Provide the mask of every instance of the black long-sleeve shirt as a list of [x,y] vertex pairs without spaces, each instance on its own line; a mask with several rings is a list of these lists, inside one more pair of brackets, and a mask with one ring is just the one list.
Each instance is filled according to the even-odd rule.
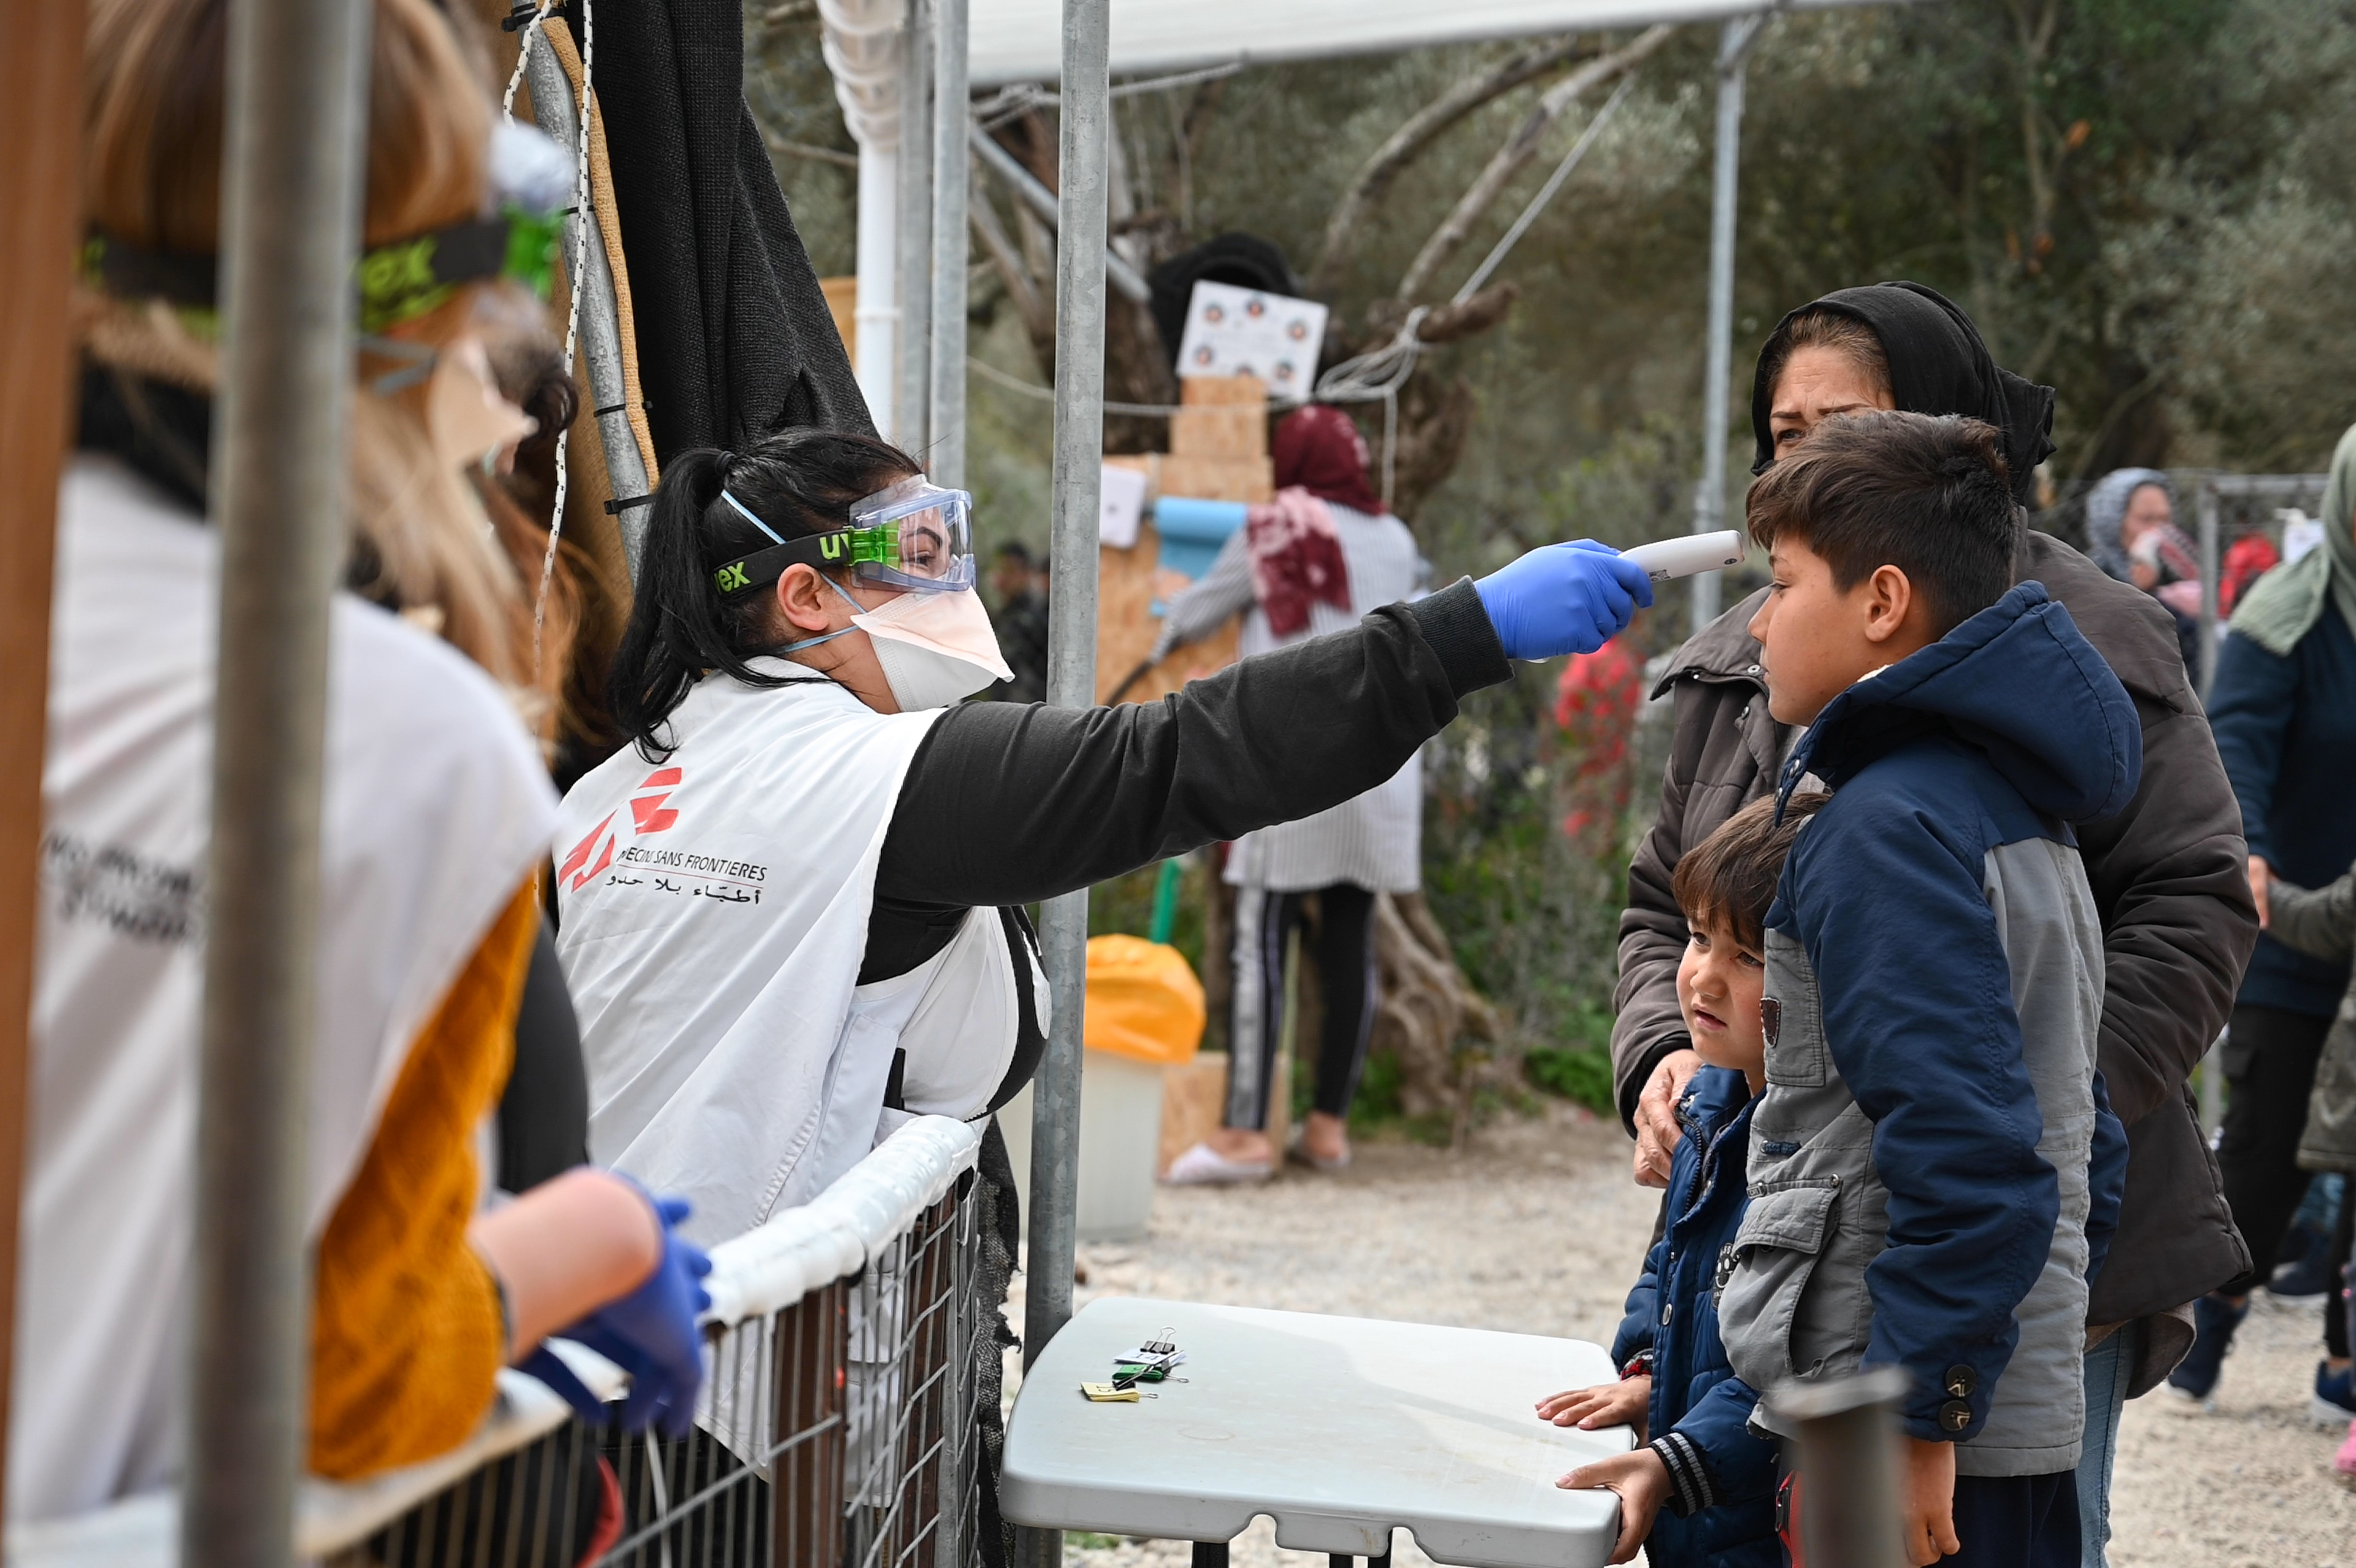
[[1509,679],[1511,666],[1469,579],[1421,601],[1375,610],[1356,629],[1247,659],[1152,704],[1080,709],[973,702],[944,713],[911,761],[883,848],[861,983],[906,973],[946,945],[969,908],[1027,903],[1077,890],[1211,842],[1322,811],[1380,784],[1455,716],[1465,693]]

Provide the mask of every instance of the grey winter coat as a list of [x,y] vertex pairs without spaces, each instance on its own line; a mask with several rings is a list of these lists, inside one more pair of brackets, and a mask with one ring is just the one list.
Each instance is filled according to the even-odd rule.
[[[2113,1233],[2125,1179],[2126,1134],[2104,1104],[2094,1073],[2105,960],[2095,901],[2067,821],[2104,818],[2132,799],[2139,770],[2139,727],[2129,698],[2061,607],[2029,581],[1924,648],[1853,685],[1827,707],[1783,766],[1783,791],[1814,771],[1836,792],[1795,839],[1765,923],[1765,1091],[1751,1116],[1747,1211],[1719,1265],[1719,1327],[1735,1376],[1760,1390],[1893,1364],[1910,1374],[1900,1422],[1917,1440],[1954,1442],[1960,1476],[2048,1476],[2076,1466],[2083,1429],[2086,1293]],[[1752,1419],[1786,1436],[1769,1400]]]
[[[2308,1117],[2297,1154],[2301,1169],[2356,1173],[2356,978],[2351,978],[2324,1043],[2309,1100]],[[2325,889],[2310,891],[2276,880],[2271,886],[2268,933],[2276,940],[2304,954],[2335,963],[2347,962],[2356,948],[2356,867]]]
[[[2222,1027],[2257,933],[2239,812],[2166,614],[2149,597],[2110,579],[2070,545],[2033,530],[2026,535],[2017,578],[2042,581],[2128,689],[2142,726],[2143,784],[2125,813],[2080,830],[2079,840],[2105,933],[2106,974],[2099,1060],[2114,1108],[2129,1131],[2126,1200],[2110,1261],[2094,1289],[2090,1319],[2101,1325],[2151,1318],[2147,1354],[2132,1384],[2139,1392],[2155,1383],[2187,1345],[2180,1323],[2158,1317],[2247,1271],[2247,1251],[2234,1229],[2185,1083]],[[1628,903],[1622,918],[1612,1053],[1618,1104],[1631,1127],[1637,1096],[1662,1056],[1689,1044],[1677,1007],[1674,976],[1688,933],[1670,889],[1677,858],[1772,784],[1791,732],[1769,717],[1757,644],[1746,632],[1764,590],[1716,620],[1678,651],[1655,695],[1674,694],[1674,736],[1657,818],[1631,866]]]

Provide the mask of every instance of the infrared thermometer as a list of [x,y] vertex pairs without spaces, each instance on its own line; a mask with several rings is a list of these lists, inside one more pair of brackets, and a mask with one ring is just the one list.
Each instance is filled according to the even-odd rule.
[[1742,536],[1738,530],[1722,530],[1709,533],[1685,536],[1646,543],[1622,552],[1622,558],[1640,566],[1655,583],[1740,564],[1744,555]]

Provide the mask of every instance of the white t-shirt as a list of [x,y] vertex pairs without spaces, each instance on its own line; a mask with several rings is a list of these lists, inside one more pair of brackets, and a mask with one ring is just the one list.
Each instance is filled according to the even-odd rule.
[[[61,483],[49,689],[29,1159],[23,1211],[8,1490],[9,1517],[23,1521],[79,1512],[169,1482],[177,1472],[197,1087],[217,609],[217,538],[201,521],[113,461],[82,458]],[[491,679],[448,646],[354,599],[338,598],[331,624],[316,1051],[311,1071],[305,1222],[316,1241],[366,1150],[381,1104],[411,1043],[546,847],[554,799],[530,738]]]

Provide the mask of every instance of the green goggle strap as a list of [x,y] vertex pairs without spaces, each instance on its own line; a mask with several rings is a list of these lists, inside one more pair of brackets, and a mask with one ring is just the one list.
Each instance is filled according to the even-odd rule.
[[812,536],[772,546],[724,564],[713,572],[714,586],[723,596],[744,592],[776,581],[793,564],[807,564],[821,571],[838,568],[854,560],[851,532],[845,530]]
[[[529,286],[544,301],[552,293],[554,249],[564,218],[561,212],[533,217],[511,206],[498,216],[455,224],[372,248],[359,256],[354,272],[359,289],[359,329],[372,336],[441,304],[462,284],[504,275]],[[152,251],[93,233],[83,246],[80,263],[88,281],[120,297],[160,297],[187,311],[212,312],[217,297],[218,260],[209,253]]]
[[[715,585],[723,594],[741,592],[776,580],[794,563],[809,564],[822,571],[869,562],[896,569],[899,563],[898,524],[896,520],[875,526],[834,531],[782,543],[725,563],[714,571]],[[773,538],[779,537],[723,490],[722,496]]]

